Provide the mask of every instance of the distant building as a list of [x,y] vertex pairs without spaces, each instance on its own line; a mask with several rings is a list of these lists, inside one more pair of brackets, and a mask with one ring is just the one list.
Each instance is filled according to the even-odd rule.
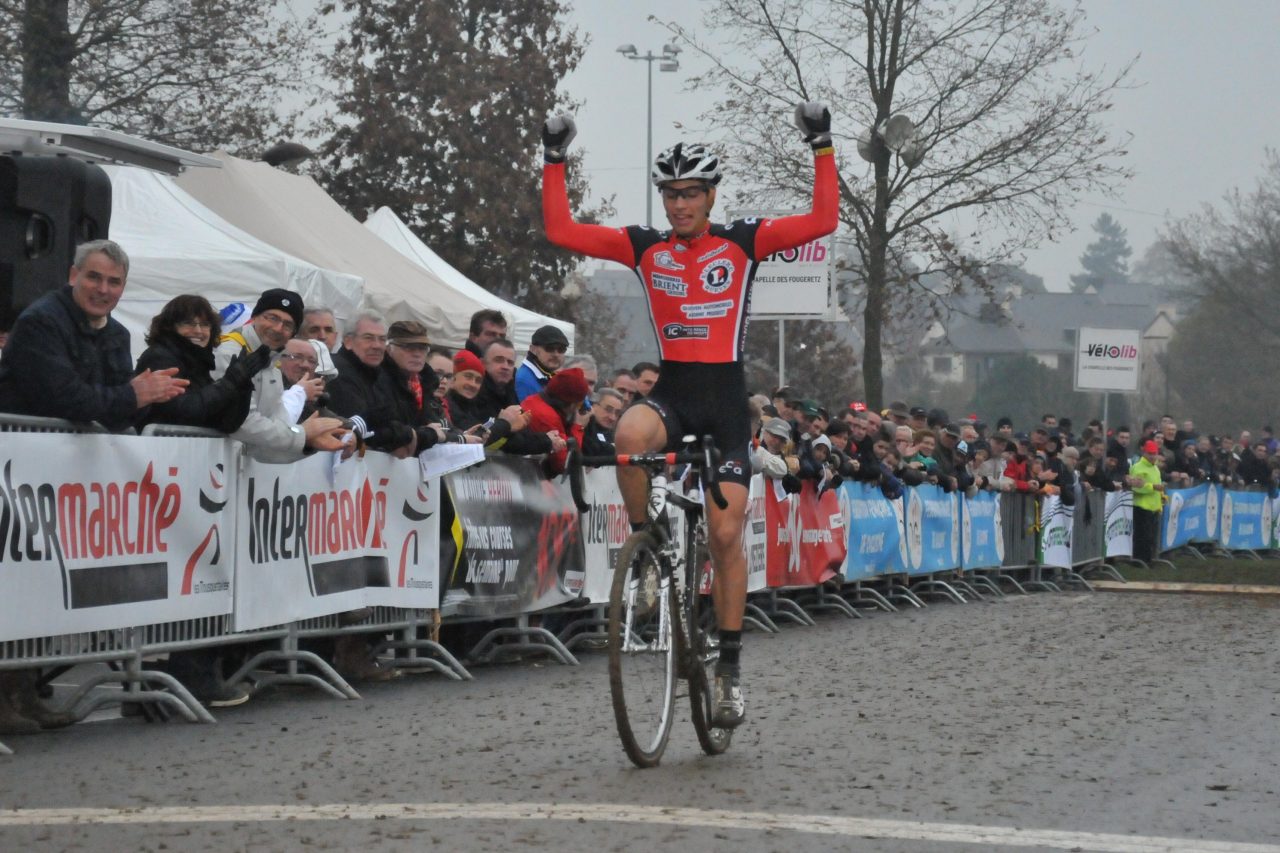
[[658,353],[655,334],[640,281],[634,271],[606,268],[595,270],[586,277],[586,292],[605,298],[614,307],[613,316],[616,323],[617,345],[616,364],[600,366],[601,376],[616,368],[630,366],[640,361],[657,361]]
[[925,375],[939,383],[959,383],[976,389],[1003,358],[1028,355],[1050,369],[1072,369],[1076,329],[1083,327],[1141,330],[1142,334],[1142,389],[1147,393],[1163,386],[1163,356],[1178,317],[1174,306],[1157,303],[1158,292],[1148,285],[1117,285],[1099,293],[1030,293],[1019,296],[1008,295],[1001,304],[984,303],[968,314],[953,313],[946,325],[936,327],[920,351]]

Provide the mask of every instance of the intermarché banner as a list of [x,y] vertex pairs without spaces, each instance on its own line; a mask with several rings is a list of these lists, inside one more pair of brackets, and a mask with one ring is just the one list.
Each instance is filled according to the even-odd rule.
[[267,464],[246,458],[238,490],[238,523],[234,629],[240,632],[377,605],[419,609],[437,608],[439,600],[439,478],[423,481],[421,465],[417,459],[400,460],[384,453],[371,453],[335,464],[327,452],[285,465]]
[[232,610],[232,511],[228,504],[234,470],[231,443],[226,440],[95,435],[23,434],[7,434],[0,450],[0,641],[111,629],[226,614]]

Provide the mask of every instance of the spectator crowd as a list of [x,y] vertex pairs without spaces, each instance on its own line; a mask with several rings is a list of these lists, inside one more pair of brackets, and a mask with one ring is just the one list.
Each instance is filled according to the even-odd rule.
[[[128,332],[111,314],[126,288],[129,260],[123,248],[101,239],[77,247],[68,286],[49,293],[24,310],[0,346],[0,412],[98,423],[113,431],[140,430],[154,424],[215,430],[237,439],[255,459],[286,464],[316,452],[382,452],[408,458],[441,442],[480,444],[489,452],[540,456],[549,476],[563,471],[570,439],[592,455],[612,453],[614,430],[625,409],[651,391],[661,366],[646,361],[604,376],[590,355],[569,353],[570,341],[556,325],[539,328],[522,354],[507,336],[507,320],[498,310],[480,310],[471,319],[466,344],[455,352],[432,341],[422,324],[362,311],[342,326],[329,308],[305,304],[298,293],[276,288],[260,294],[245,326],[224,330],[218,311],[201,295],[179,295],[162,308],[145,335],[146,349],[134,365]],[[1135,556],[1154,557],[1160,507],[1167,490],[1207,482],[1276,490],[1280,460],[1271,427],[1237,436],[1208,435],[1168,416],[1141,425],[1106,428],[1096,419],[1076,433],[1070,420],[1046,413],[1039,424],[1017,425],[1003,416],[990,425],[975,414],[954,420],[943,410],[896,401],[878,412],[856,402],[816,401],[791,386],[751,397],[753,470],[797,493],[806,479],[823,491],[850,480],[876,484],[892,499],[906,487],[930,482],[948,491],[984,490],[1057,495],[1070,504],[1079,491],[1131,489],[1135,506]],[[218,707],[245,700],[220,682],[224,664],[216,650],[171,656],[170,667],[203,700]],[[0,730],[60,723],[42,718],[22,672],[0,674]],[[359,636],[340,639],[329,652],[343,674],[353,678],[386,677]]]

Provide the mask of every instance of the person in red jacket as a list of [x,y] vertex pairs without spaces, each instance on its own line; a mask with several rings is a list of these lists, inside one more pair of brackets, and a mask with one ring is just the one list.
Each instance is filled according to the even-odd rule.
[[[520,405],[529,420],[528,429],[532,432],[557,435],[563,439],[574,438],[580,447],[584,439],[581,412],[582,403],[590,393],[590,387],[582,368],[570,368],[554,373],[541,392],[524,397]],[[563,472],[567,458],[567,447],[563,441],[547,457],[547,476],[556,476]]]
[[[615,261],[636,271],[646,296],[661,359],[659,378],[649,394],[625,411],[616,430],[615,445],[621,455],[678,449],[684,435],[711,435],[722,458],[716,474],[728,504],[725,510],[708,503],[709,546],[714,567],[713,595],[720,640],[714,687],[713,725],[729,729],[742,723],[745,712],[740,680],[741,623],[746,601],[746,563],[742,542],[751,467],[749,459],[751,432],[743,354],[752,283],[758,264],[774,253],[803,246],[834,231],[838,220],[838,182],[831,137],[831,115],[824,105],[806,101],[795,108],[795,122],[814,152],[815,176],[811,212],[782,218],[748,218],[721,225],[710,219],[722,173],[720,157],[703,145],[680,143],[658,155],[650,174],[662,200],[670,230],[638,226],[621,228],[575,223],[570,212],[565,179],[565,157],[577,130],[571,115],[555,115],[544,123],[543,215],[548,240],[560,246],[594,257]],[[640,530],[646,522],[647,476],[642,469],[619,467],[618,481],[633,529]]]

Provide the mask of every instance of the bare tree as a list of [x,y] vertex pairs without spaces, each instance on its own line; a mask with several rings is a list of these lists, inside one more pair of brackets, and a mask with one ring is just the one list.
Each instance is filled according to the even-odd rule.
[[[705,17],[711,32],[701,37],[680,23],[665,24],[672,33],[710,60],[710,72],[695,85],[718,87],[724,96],[706,118],[723,133],[733,171],[771,201],[804,198],[811,183],[811,164],[789,128],[790,106],[800,99],[829,103],[842,139],[841,214],[859,258],[855,287],[841,288],[840,301],[847,310],[861,290],[865,345],[862,368],[869,404],[883,404],[882,327],[897,302],[931,298],[915,289],[942,271],[954,282],[982,282],[985,264],[1006,260],[1066,228],[1069,205],[1083,192],[1106,192],[1128,172],[1116,163],[1124,147],[1100,122],[1116,89],[1124,84],[1132,63],[1110,73],[1087,71],[1076,62],[1086,37],[1083,11],[1048,0],[721,0]],[[869,131],[896,114],[907,114],[917,125],[911,166]],[[861,134],[869,165],[856,155],[853,143]],[[959,235],[957,222],[972,223]]]
[[200,150],[218,147],[233,149],[260,144],[276,133],[289,131],[279,105],[303,86],[317,28],[317,18],[294,19],[288,5],[256,0],[0,0],[0,112],[32,119],[91,124],[132,133],[157,141]]
[[1173,224],[1162,238],[1169,253],[1188,278],[1189,290],[1202,306],[1211,306],[1219,316],[1230,315],[1234,323],[1231,334],[1260,348],[1280,346],[1280,330],[1274,322],[1274,313],[1270,308],[1280,296],[1280,154],[1268,149],[1263,173],[1253,191],[1245,194],[1236,189],[1226,195],[1221,209],[1206,205],[1202,212]]

